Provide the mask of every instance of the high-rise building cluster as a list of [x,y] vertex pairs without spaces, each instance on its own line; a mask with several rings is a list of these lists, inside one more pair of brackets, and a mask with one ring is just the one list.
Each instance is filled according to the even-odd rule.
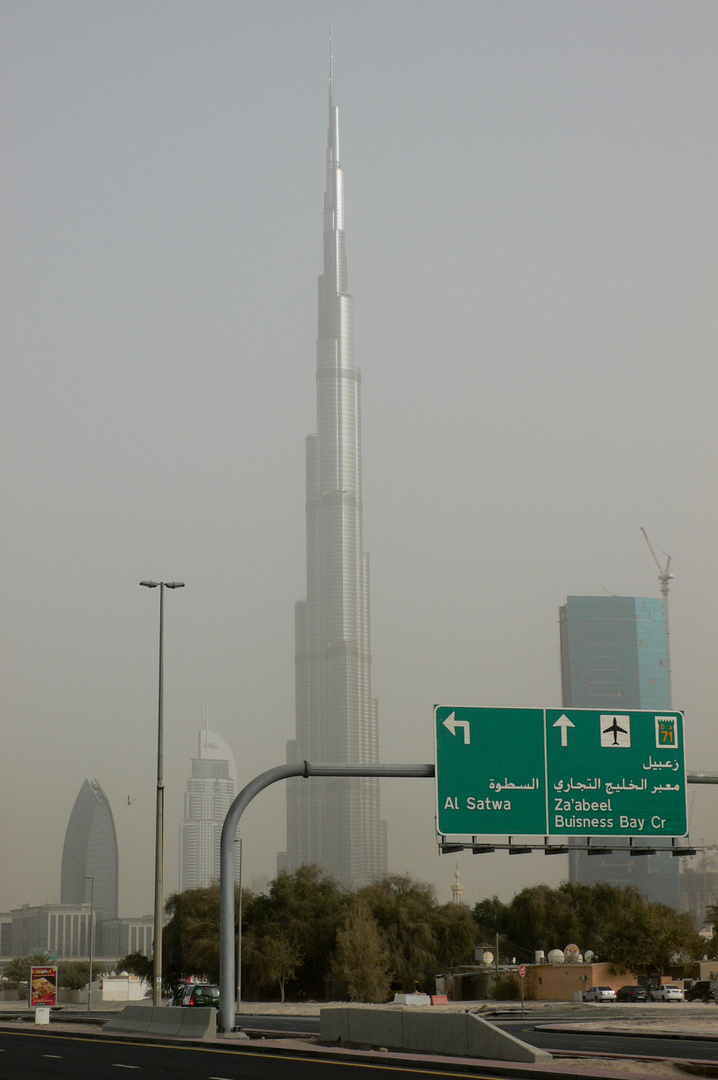
[[[348,291],[343,182],[337,108],[331,67],[323,227],[323,271],[318,281],[318,330],[316,346],[317,428],[306,440],[306,596],[295,607],[295,737],[286,745],[289,763],[379,764],[378,711],[371,684],[369,561],[363,547],[360,374],[354,358],[353,298]],[[152,953],[153,916],[122,920],[118,914],[119,855],[111,806],[98,781],[84,781],[69,819],[62,855],[60,903],[23,907],[0,916],[0,958],[43,949],[68,959],[87,955],[93,918],[96,954],[116,958],[131,952]],[[559,614],[563,707],[617,710],[670,710],[670,680],[665,600],[608,595],[568,597]],[[286,850],[278,856],[278,869],[293,872],[305,863],[316,863],[349,888],[363,885],[387,872],[386,824],[381,818],[378,779],[361,777],[292,779],[287,783]],[[237,771],[231,748],[204,720],[187,784],[180,833],[180,890],[205,886],[218,879],[220,838],[223,822],[236,793]],[[680,907],[678,862],[665,853],[636,858],[621,850],[623,842],[613,840],[614,853],[596,858],[574,848],[568,856],[571,881],[635,884],[647,898]],[[684,889],[683,906],[697,911],[708,894],[706,860],[703,875]],[[455,903],[463,903],[458,867],[451,895]],[[711,898],[718,879],[712,859]]]

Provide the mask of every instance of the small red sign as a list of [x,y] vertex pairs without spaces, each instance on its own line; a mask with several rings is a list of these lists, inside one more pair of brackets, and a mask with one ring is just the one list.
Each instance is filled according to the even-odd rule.
[[519,974],[522,979],[525,977],[526,973],[526,967],[523,963],[519,967]]

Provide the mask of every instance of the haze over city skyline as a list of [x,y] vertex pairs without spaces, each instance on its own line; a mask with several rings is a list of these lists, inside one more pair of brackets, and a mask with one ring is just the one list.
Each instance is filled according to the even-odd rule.
[[[165,883],[177,882],[177,826],[198,725],[204,714],[235,752],[239,786],[283,760],[294,729],[294,600],[304,594],[304,440],[315,419],[316,278],[320,271],[329,26],[332,22],[350,241],[349,287],[356,305],[356,361],[362,372],[364,540],[372,561],[372,684],[380,703],[379,755],[382,763],[431,761],[433,705],[556,706],[561,698],[557,611],[568,595],[659,596],[657,571],[639,528],[673,558],[670,616],[674,708],[685,709],[688,769],[718,770],[715,730],[716,340],[717,7],[687,0],[646,5],[491,2],[200,3],[6,0],[0,12],[6,93],[2,231],[6,390],[3,399],[5,577],[0,645],[3,694],[2,791],[14,822],[1,841],[0,910],[58,899],[63,835],[84,777],[97,777],[114,811],[120,858],[120,915],[138,914],[152,907],[157,686],[158,594],[138,586],[146,578],[187,583],[165,597]],[[389,825],[389,870],[433,882],[448,902],[457,859],[435,854],[432,781],[386,780],[381,811]],[[564,859],[459,856],[465,902],[567,877]],[[285,840],[285,788],[279,785],[258,797],[243,818],[243,879],[273,875]],[[692,840],[717,843],[714,788],[689,793]]]

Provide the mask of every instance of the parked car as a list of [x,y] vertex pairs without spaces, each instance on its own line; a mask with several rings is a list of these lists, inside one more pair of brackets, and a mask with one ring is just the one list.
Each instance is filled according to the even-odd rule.
[[716,1000],[710,981],[706,980],[701,980],[693,983],[692,987],[685,992],[685,998],[688,1002],[699,1001],[708,1003]]
[[675,984],[662,984],[655,989],[651,990],[651,1000],[654,1001],[670,1002],[675,1001],[683,1001],[684,997],[682,989]]
[[649,994],[645,987],[637,985],[627,985],[620,988],[615,995],[618,1002],[645,1002],[649,1001]]
[[218,985],[203,983],[192,983],[181,987],[174,996],[170,1004],[174,1006],[185,1007],[212,1007],[219,1008],[220,1002],[220,990]]
[[604,986],[599,986],[589,989],[583,996],[584,1002],[616,1002],[616,993],[612,988]]

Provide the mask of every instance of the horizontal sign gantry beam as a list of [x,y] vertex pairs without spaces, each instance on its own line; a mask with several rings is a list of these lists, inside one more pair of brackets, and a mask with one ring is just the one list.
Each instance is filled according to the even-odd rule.
[[461,851],[467,851],[473,854],[482,854],[503,851],[516,855],[537,851],[549,855],[562,855],[572,851],[581,851],[591,856],[610,854],[614,851],[637,857],[663,853],[676,857],[693,856],[706,849],[689,845],[657,845],[653,843],[646,847],[630,844],[619,846],[600,843],[594,844],[572,840],[570,844],[521,844],[491,840],[487,843],[477,842],[461,842],[441,837],[439,841],[439,854],[451,854]]

